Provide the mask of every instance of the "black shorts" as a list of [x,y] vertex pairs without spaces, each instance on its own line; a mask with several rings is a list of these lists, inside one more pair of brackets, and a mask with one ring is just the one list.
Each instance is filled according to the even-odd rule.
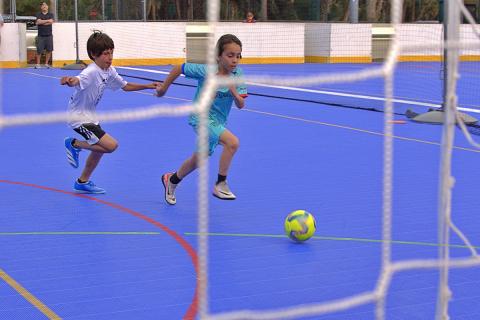
[[100,127],[102,126],[92,123],[85,123],[80,126],[81,127],[74,128],[74,130],[85,138],[87,142],[91,145],[98,143],[101,138],[106,134],[104,130]]
[[37,53],[40,54],[45,50],[48,52],[52,52],[53,50],[53,37],[52,35],[50,36],[38,36],[37,39]]

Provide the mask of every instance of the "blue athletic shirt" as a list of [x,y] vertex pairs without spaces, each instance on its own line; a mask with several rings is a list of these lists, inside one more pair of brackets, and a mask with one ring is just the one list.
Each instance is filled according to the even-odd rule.
[[[220,124],[226,124],[232,105],[234,99],[228,87],[218,87],[216,94],[209,112],[209,118],[215,120]],[[182,66],[182,72],[186,77],[198,80],[198,84],[194,99],[195,102],[199,98],[207,73],[207,65],[203,64],[185,63]],[[247,89],[244,83],[236,86],[237,92],[241,95],[247,95]],[[239,77],[243,76],[243,72],[238,66],[232,73],[232,77]],[[195,115],[191,115],[191,120],[196,119]]]

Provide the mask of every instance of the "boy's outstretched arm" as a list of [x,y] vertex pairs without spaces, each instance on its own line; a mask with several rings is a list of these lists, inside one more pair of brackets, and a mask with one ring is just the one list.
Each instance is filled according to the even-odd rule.
[[147,89],[156,89],[160,83],[154,82],[147,84],[132,83],[128,82],[122,89],[125,91],[137,91]]
[[62,85],[69,85],[67,86],[72,87],[78,85],[80,81],[77,77],[75,77],[65,76],[61,78],[60,83]]
[[156,92],[157,90],[157,95],[158,97],[162,97],[167,91],[170,85],[181,75],[182,71],[182,66],[180,65],[175,65],[171,71],[170,72],[165,81],[157,87]]

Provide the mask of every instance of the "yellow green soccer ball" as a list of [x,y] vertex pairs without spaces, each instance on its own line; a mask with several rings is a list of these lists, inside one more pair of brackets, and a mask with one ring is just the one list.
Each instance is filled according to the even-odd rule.
[[294,241],[298,242],[302,242],[307,240],[311,238],[314,234],[316,230],[316,222],[314,216],[310,213],[304,210],[296,210],[288,215],[285,220],[285,232],[288,237]]

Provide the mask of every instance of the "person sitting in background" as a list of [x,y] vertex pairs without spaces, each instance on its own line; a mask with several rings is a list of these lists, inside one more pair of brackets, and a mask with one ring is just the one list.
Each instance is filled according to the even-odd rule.
[[248,11],[246,15],[246,20],[245,18],[244,23],[254,23],[256,22],[255,17],[253,13],[254,12]]

